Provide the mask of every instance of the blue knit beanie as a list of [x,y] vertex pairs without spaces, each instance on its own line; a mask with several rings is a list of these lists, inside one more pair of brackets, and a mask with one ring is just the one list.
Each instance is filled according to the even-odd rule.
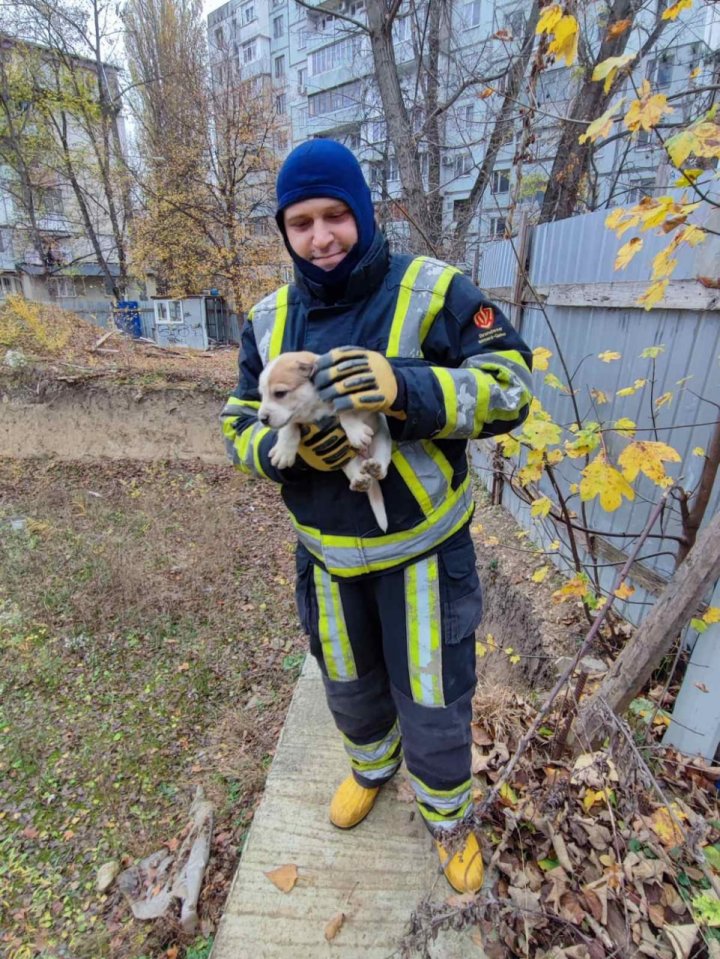
[[[357,159],[344,145],[330,139],[312,139],[295,148],[284,161],[276,180],[277,206],[276,220],[290,254],[301,272],[310,279],[324,286],[334,286],[343,283],[370,247],[375,233],[375,219],[371,194]],[[295,254],[288,242],[285,231],[283,213],[288,206],[306,200],[320,197],[329,197],[341,200],[347,204],[353,214],[358,230],[358,242],[341,262],[332,271],[324,271]]]

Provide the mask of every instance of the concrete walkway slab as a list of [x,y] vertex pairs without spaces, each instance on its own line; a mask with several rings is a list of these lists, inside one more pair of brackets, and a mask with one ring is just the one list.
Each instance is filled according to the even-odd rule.
[[[326,704],[320,672],[310,656],[302,671],[267,781],[265,793],[253,821],[212,950],[211,959],[323,959],[384,959],[397,954],[397,945],[406,930],[409,916],[421,898],[432,891],[432,898],[441,902],[453,892],[440,872],[434,846],[413,804],[398,801],[394,782],[382,791],[370,816],[355,829],[345,832],[333,828],[327,817],[330,795],[349,770],[347,760]],[[484,952],[465,932],[441,933],[430,952],[436,959],[482,959]],[[292,892],[282,893],[265,877],[265,872],[289,863],[298,865],[299,878]],[[334,940],[327,942],[323,933],[328,922],[341,911],[347,918]]]

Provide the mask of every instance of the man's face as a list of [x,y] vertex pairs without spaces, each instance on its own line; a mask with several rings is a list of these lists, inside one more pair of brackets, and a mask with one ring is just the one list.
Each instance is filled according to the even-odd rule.
[[284,212],[284,225],[288,242],[297,255],[323,270],[329,271],[335,268],[345,257],[358,240],[357,226],[352,212],[343,201],[331,198],[312,198],[288,206]]

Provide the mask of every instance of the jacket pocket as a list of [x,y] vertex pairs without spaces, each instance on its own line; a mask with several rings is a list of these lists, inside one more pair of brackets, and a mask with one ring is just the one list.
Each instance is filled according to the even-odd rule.
[[483,610],[482,591],[477,571],[475,551],[469,533],[465,533],[445,548],[439,551],[440,593],[443,627],[443,642],[449,645],[457,644],[463,639],[473,633],[481,622]]

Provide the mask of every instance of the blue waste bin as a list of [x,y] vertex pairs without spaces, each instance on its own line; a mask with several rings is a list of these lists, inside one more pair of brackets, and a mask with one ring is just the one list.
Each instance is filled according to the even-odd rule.
[[142,323],[139,309],[139,305],[138,301],[120,300],[114,311],[115,322],[117,327],[132,337],[137,338],[142,337]]

